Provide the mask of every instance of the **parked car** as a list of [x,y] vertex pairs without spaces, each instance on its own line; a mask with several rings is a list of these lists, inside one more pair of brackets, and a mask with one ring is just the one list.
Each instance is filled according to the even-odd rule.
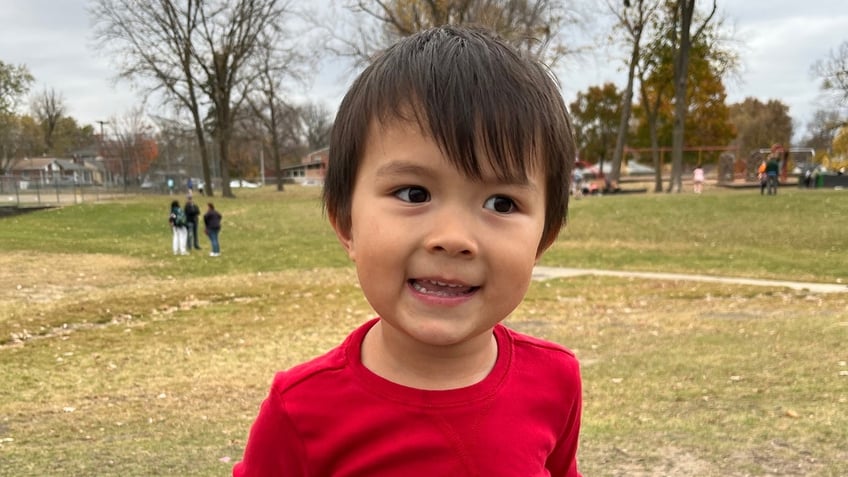
[[[655,169],[651,166],[643,164],[634,159],[632,159],[621,165],[622,167],[621,171],[622,175],[651,175],[655,173]],[[603,164],[603,175],[610,174],[612,169],[612,165],[611,161],[605,161]],[[587,164],[588,167],[598,171],[602,169],[596,164]],[[579,163],[584,161],[578,161]]]
[[655,173],[655,169],[651,166],[645,165],[635,160],[631,159],[627,164],[626,168],[628,174],[633,175],[652,175]]
[[230,180],[230,188],[258,188],[262,186],[257,183],[252,182],[240,179]]

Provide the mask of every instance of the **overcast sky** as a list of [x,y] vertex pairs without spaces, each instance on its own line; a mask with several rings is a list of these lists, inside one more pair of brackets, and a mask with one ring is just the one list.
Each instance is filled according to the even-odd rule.
[[[726,80],[729,102],[736,102],[750,96],[762,100],[777,99],[788,105],[796,126],[796,140],[805,132],[805,124],[815,110],[824,106],[817,82],[809,70],[816,60],[824,58],[842,42],[848,40],[848,1],[838,0],[719,0],[719,9],[733,27],[742,63],[740,78]],[[0,0],[0,60],[6,63],[26,65],[35,78],[32,93],[53,88],[62,95],[69,114],[84,125],[126,114],[141,102],[127,84],[113,82],[115,72],[107,58],[99,55],[93,43],[86,0]],[[567,66],[558,71],[566,101],[571,102],[578,91],[610,80],[623,86],[626,73],[608,56],[595,61],[589,60],[579,67]],[[302,95],[323,102],[333,113],[352,78],[348,66],[330,63]]]

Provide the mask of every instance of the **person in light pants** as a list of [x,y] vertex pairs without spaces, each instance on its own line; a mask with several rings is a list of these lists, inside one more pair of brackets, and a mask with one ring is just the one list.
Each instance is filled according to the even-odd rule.
[[169,218],[169,222],[172,228],[173,239],[172,243],[172,247],[174,255],[187,255],[186,245],[188,233],[187,232],[185,215],[178,201],[174,200],[171,204],[171,210]]

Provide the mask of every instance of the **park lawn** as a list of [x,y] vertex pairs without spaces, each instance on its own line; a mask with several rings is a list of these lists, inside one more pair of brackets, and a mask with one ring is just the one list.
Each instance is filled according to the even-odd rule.
[[848,192],[783,188],[778,196],[761,196],[757,189],[722,191],[704,195],[684,194],[611,195],[595,200],[572,201],[568,225],[563,235],[543,259],[543,264],[608,269],[694,273],[722,276],[736,276],[822,282],[848,280],[845,225],[848,214]]
[[[275,372],[326,351],[372,314],[356,283],[355,275],[321,212],[318,189],[290,187],[283,193],[264,190],[240,192],[238,200],[214,198],[224,217],[221,258],[204,253],[174,258],[166,221],[169,197],[137,198],[44,211],[0,220],[0,269],[4,270],[0,307],[0,475],[227,475],[233,462],[240,458],[247,432]],[[777,289],[586,276],[534,283],[525,302],[506,321],[513,328],[564,344],[576,351],[583,368],[585,404],[580,459],[584,475],[802,475],[835,476],[848,474],[848,353],[848,294],[815,294]],[[845,192],[787,190],[776,198],[740,191],[701,195],[651,195],[592,198],[573,202],[567,229],[543,261],[545,265],[687,272],[832,282],[848,278],[844,231],[835,218],[848,216]],[[770,220],[752,220],[770,209]]]

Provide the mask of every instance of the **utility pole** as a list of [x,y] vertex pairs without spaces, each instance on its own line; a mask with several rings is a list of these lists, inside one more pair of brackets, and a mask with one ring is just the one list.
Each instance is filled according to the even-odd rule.
[[108,121],[97,120],[96,122],[100,125],[100,136],[101,144],[102,144],[104,137],[104,124],[109,124]]
[[[108,124],[108,121],[98,120],[94,122],[99,123],[100,129],[100,136],[99,141],[100,145],[99,152],[100,156],[105,160],[104,142],[104,124]],[[108,177],[108,181],[111,185],[113,182],[112,172],[110,168],[107,168]]]

